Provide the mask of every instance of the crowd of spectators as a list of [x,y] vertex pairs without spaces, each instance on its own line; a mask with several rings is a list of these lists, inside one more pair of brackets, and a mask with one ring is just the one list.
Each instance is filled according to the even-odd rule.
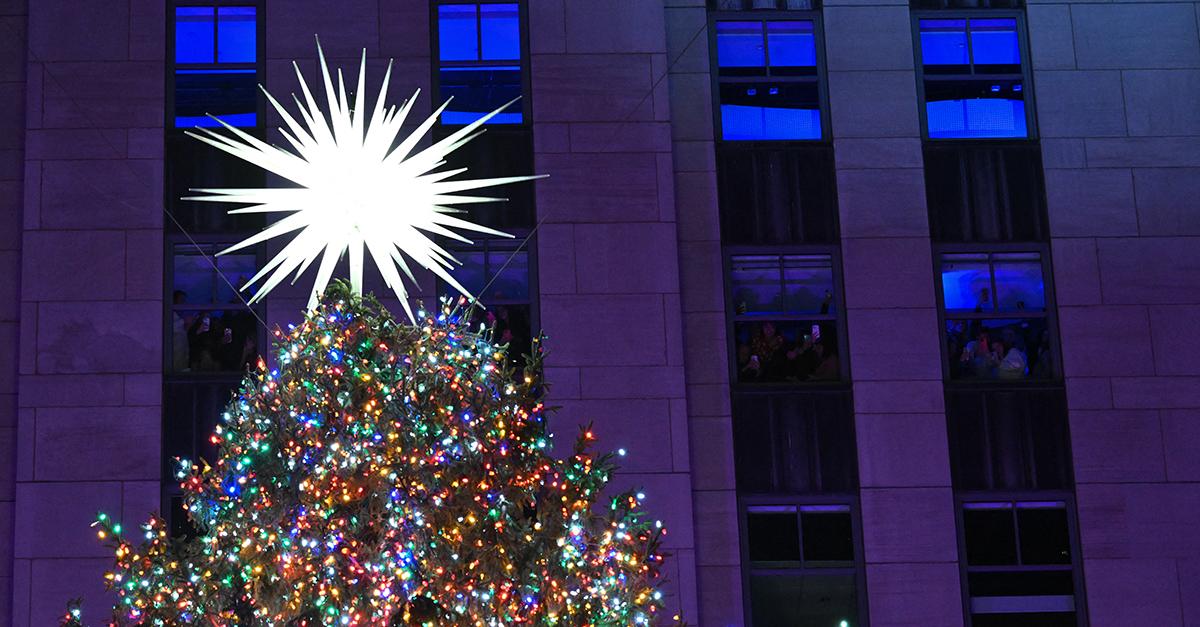
[[776,322],[765,321],[757,323],[738,325],[737,354],[738,382],[777,382],[832,381],[841,378],[836,337],[831,331],[829,324],[779,323],[783,328],[782,333]]

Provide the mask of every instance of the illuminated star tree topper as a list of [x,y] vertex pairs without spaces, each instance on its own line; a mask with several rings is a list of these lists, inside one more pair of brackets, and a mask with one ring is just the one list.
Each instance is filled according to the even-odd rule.
[[330,281],[340,256],[348,252],[351,284],[355,293],[362,294],[364,248],[402,304],[410,321],[414,319],[400,271],[416,283],[407,259],[429,270],[464,295],[472,296],[449,272],[459,262],[432,238],[439,236],[470,243],[458,230],[512,237],[453,215],[464,212],[452,206],[505,199],[465,194],[473,190],[534,179],[540,176],[521,176],[479,179],[454,178],[467,168],[439,170],[448,155],[482,133],[480,126],[515,102],[510,102],[419,151],[417,146],[449,102],[441,105],[410,134],[402,139],[398,136],[420,91],[397,107],[384,104],[391,73],[391,62],[369,115],[366,100],[366,51],[360,64],[357,90],[349,97],[339,69],[336,89],[318,41],[318,51],[328,111],[322,111],[295,62],[304,102],[293,94],[301,120],[297,120],[264,87],[263,92],[287,125],[279,130],[295,152],[265,142],[218,119],[230,135],[199,127],[191,136],[296,184],[292,188],[212,188],[191,190],[205,194],[187,200],[248,205],[228,213],[290,213],[258,233],[219,253],[226,254],[300,230],[242,289],[263,281],[249,302],[261,300],[291,273],[296,281],[317,258],[321,258],[307,308],[312,308]]

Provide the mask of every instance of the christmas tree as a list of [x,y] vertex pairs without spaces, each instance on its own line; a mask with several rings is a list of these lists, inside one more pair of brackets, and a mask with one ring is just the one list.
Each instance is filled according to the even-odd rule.
[[[481,325],[472,326],[465,307],[444,302],[437,312],[418,311],[416,324],[398,322],[370,296],[360,297],[341,282],[333,284],[300,325],[276,333],[273,370],[262,364],[247,376],[211,438],[220,453],[211,462],[181,460],[178,474],[194,536],[170,538],[165,520],[154,516],[133,536],[105,514],[96,522],[99,536],[115,546],[116,565],[106,576],[118,598],[111,625],[568,625],[646,625],[660,622],[661,526],[642,517],[638,495],[602,496],[613,472],[612,457],[589,453],[590,431],[582,433],[570,458],[551,457],[538,342],[521,371]],[[72,606],[62,624],[79,625],[79,610]]]

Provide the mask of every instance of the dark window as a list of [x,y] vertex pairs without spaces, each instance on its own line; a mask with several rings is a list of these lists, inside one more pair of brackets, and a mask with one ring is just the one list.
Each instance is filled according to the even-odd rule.
[[[436,4],[437,38],[437,83],[441,102],[451,101],[442,114],[441,123],[448,125],[461,125],[470,123],[521,96],[523,91],[521,8],[517,3],[496,2],[476,3],[447,3]],[[521,124],[526,121],[525,104],[518,102],[490,119],[488,124]]]
[[772,244],[835,243],[837,239],[837,207],[834,162],[832,147],[822,145],[782,146],[766,144],[735,143],[719,144],[717,151],[717,169],[722,241],[726,244]]
[[820,0],[708,0],[708,9],[718,11],[789,10],[813,10],[820,9]]
[[734,357],[737,383],[791,383],[835,381],[842,379],[844,368],[840,359],[839,312],[835,300],[836,288],[831,254],[735,254],[730,257],[730,308],[733,313]]
[[197,194],[192,189],[233,188],[260,188],[265,186],[266,177],[261,169],[182,133],[168,132],[166,137],[165,190],[165,201],[169,216],[166,220],[166,228],[170,231],[192,235],[244,233],[256,232],[265,224],[264,213],[232,214],[228,211],[239,207],[223,203],[202,202],[185,199]]
[[[457,176],[476,179],[531,175],[535,172],[534,168],[532,135],[528,128],[497,128],[487,130],[448,155],[443,169],[467,168],[466,172]],[[478,196],[506,199],[502,201],[473,203],[461,207],[467,211],[464,217],[475,223],[500,230],[531,229],[536,225],[534,181],[525,181],[480,190]],[[448,135],[450,131],[444,128],[434,130],[436,139]]]
[[1045,241],[1048,237],[1045,221],[1045,193],[1040,146],[1028,142],[1012,144],[947,144],[930,142],[924,148],[925,179],[932,237],[937,242],[982,242]]
[[[512,239],[487,238],[477,241],[475,246],[452,251],[461,265],[450,273],[471,295],[478,296],[483,311],[472,314],[493,330],[495,344],[509,345],[509,355],[518,363],[523,363],[522,356],[530,353],[536,326],[536,309],[534,305],[537,292],[532,269],[534,256],[529,251],[535,247],[532,239],[521,246],[524,236]],[[457,297],[462,295],[444,280],[438,280],[439,295]]]
[[821,89],[818,69],[816,24],[815,20],[716,20],[715,37],[719,102],[720,138],[727,141],[762,140],[818,140],[822,138]]
[[254,6],[211,3],[207,5],[175,6],[173,35],[174,47],[174,127],[219,126],[210,116],[214,116],[231,125],[241,127],[253,127],[259,124],[258,105],[259,85],[258,66],[259,47],[258,8]]
[[967,17],[917,17],[919,59],[922,70],[926,129],[929,139],[966,138],[1030,138],[1031,109],[1027,105],[1027,87],[1029,83],[1023,67],[1023,24],[1017,15],[979,15]]
[[856,548],[858,544],[850,504],[751,504],[745,506],[744,534],[747,550],[751,624],[758,627],[772,627],[778,625],[827,625],[833,627],[859,625],[859,572]]
[[173,244],[170,259],[171,292],[170,311],[170,342],[167,349],[169,371],[175,373],[204,373],[223,372],[241,374],[257,363],[261,344],[260,327],[256,313],[244,306],[242,298],[248,299],[252,293],[242,292],[240,297],[236,291],[257,273],[258,260],[254,251],[215,256],[225,245],[187,243]]
[[1072,478],[1066,404],[1063,391],[1043,389],[994,390],[948,390],[946,396],[947,421],[953,482],[956,489],[972,491],[985,490],[1050,490],[1071,489]]
[[1070,505],[1062,500],[1028,501],[969,501],[962,504],[962,528],[971,625],[1016,627],[1077,626],[1076,585]]
[[1056,378],[1058,371],[1053,330],[1049,319],[1043,258],[1041,252],[995,252],[991,253],[943,253],[939,255],[948,375],[953,380],[985,380],[1008,381]]
[[183,509],[183,500],[175,473],[180,469],[177,459],[203,465],[201,461],[214,463],[219,449],[212,439],[215,429],[240,386],[240,376],[218,376],[184,379],[172,378],[165,381],[163,401],[164,427],[163,431],[164,489],[165,509],[172,537],[194,536],[196,531]]
[[784,494],[853,492],[857,487],[857,471],[852,408],[849,391],[811,391],[802,393],[736,394],[733,399],[733,422],[736,475],[738,490],[745,494]]

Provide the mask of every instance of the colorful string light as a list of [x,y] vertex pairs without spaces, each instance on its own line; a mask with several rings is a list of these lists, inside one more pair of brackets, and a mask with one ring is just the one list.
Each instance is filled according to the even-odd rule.
[[[297,627],[347,625],[558,625],[567,626],[652,625],[664,620],[660,583],[662,526],[640,513],[641,494],[624,493],[598,504],[614,470],[610,456],[592,456],[590,429],[581,435],[570,458],[551,458],[538,345],[521,373],[483,327],[472,330],[461,308],[444,301],[438,313],[419,312],[418,325],[400,324],[371,297],[357,298],[346,283],[335,283],[303,323],[277,335],[275,370],[262,365],[248,375],[211,438],[219,452],[213,465],[181,460],[178,475],[195,536],[174,540],[159,516],[142,525],[140,538],[127,538],[118,523],[102,513],[96,522],[99,537],[115,545],[116,567],[105,576],[119,598],[110,625],[285,625]],[[78,605],[71,605],[62,624],[80,625]]]

